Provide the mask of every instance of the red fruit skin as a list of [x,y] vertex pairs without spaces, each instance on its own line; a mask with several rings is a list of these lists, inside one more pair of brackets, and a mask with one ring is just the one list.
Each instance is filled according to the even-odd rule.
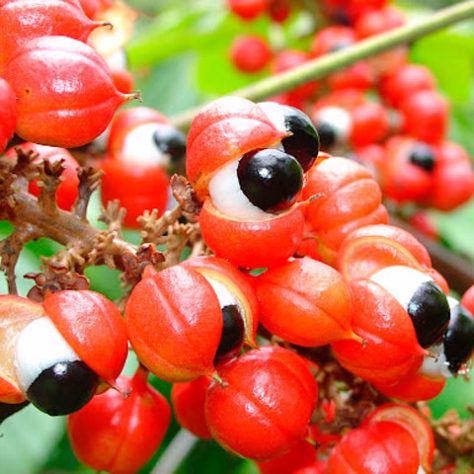
[[431,259],[427,250],[412,234],[396,226],[382,225],[368,225],[360,228],[349,234],[340,247],[338,257],[337,267],[347,281],[362,278],[368,278],[376,272],[388,266],[401,265],[413,268],[430,275],[440,287],[446,295],[450,292],[447,282],[436,270],[431,267]]
[[0,342],[1,346],[0,371],[0,403],[16,404],[25,401],[25,397],[18,384],[14,364],[14,356],[16,337],[26,326],[34,320],[46,316],[42,306],[37,303],[22,297],[14,295],[0,295]]
[[384,107],[374,102],[367,101],[367,102],[352,110],[352,129],[350,137],[352,143],[355,147],[369,145],[369,144],[378,142],[384,138],[387,133],[389,128],[388,117]]
[[[146,383],[146,375],[138,373],[132,378],[121,376],[118,381],[118,385],[123,392],[111,390],[96,396],[82,409],[68,417],[67,426],[68,435],[75,455],[81,462],[98,471],[105,471],[118,474],[136,472],[141,469],[157,450],[167,430],[170,421],[171,411],[167,401],[159,392]],[[130,392],[129,396],[123,396],[125,392]]]
[[428,143],[437,144],[445,138],[447,129],[449,109],[448,102],[435,91],[429,90],[421,90],[410,95],[400,104],[400,111],[403,117],[404,123],[404,131],[408,134]]
[[[34,159],[35,164],[47,159],[51,164],[60,160],[64,161],[63,166],[65,166],[64,170],[61,176],[63,179],[58,188],[56,194],[56,202],[59,208],[69,211],[77,198],[78,194],[78,188],[79,180],[77,174],[77,169],[80,165],[69,152],[65,148],[52,147],[34,144],[34,143],[27,142],[17,146],[26,151],[32,151],[40,155]],[[37,197],[40,195],[40,189],[38,186],[38,179],[29,183],[29,192]],[[6,152],[6,156],[16,156],[16,150],[12,148]]]
[[137,126],[150,123],[165,124],[169,123],[167,117],[158,111],[152,108],[143,106],[139,106],[118,112],[111,122],[106,149],[107,154],[117,158],[121,157],[127,135]]
[[193,434],[203,439],[212,439],[212,435],[209,430],[205,417],[204,408],[206,394],[212,379],[206,376],[202,376],[190,382],[178,383],[173,384],[171,392],[171,400],[174,413],[179,424]]
[[379,406],[366,417],[363,422],[364,425],[371,423],[382,421],[387,421],[396,423],[403,427],[412,435],[418,446],[418,450],[420,454],[421,464],[425,472],[431,472],[431,467],[433,459],[435,445],[434,436],[431,427],[418,410],[408,405],[404,405],[396,403],[387,403]]
[[285,474],[298,472],[298,470],[313,464],[316,460],[316,450],[314,446],[303,439],[288,451],[267,461],[256,462],[257,466],[261,474]]
[[183,382],[190,381],[202,375],[208,375],[214,372],[213,362],[220,340],[223,326],[221,309],[216,294],[205,278],[198,272],[182,266],[174,266],[158,272],[146,270],[143,278],[134,288],[127,303],[125,314],[128,335],[133,348],[142,364],[158,377],[171,382]]
[[385,162],[380,170],[383,191],[387,197],[399,203],[403,203],[411,201],[420,203],[426,200],[431,187],[434,170],[429,171],[415,164],[410,161],[410,154],[416,145],[418,141],[412,137],[399,135],[392,137],[385,143]]
[[255,73],[263,70],[269,63],[273,55],[268,43],[261,37],[250,35],[238,36],[232,43],[230,51],[230,58],[235,67],[239,70],[246,73]]
[[220,375],[226,386],[215,384],[210,387],[206,398],[205,411],[207,422],[213,436],[219,444],[232,453],[255,460],[266,460],[281,454],[294,446],[303,438],[317,399],[317,384],[304,359],[289,351],[279,347],[264,346],[257,350],[252,350],[223,367]]
[[114,84],[118,91],[124,94],[132,94],[135,88],[135,81],[133,76],[129,70],[125,69],[111,69],[111,76]]
[[354,25],[355,34],[358,39],[362,39],[388,31],[401,26],[405,23],[405,20],[403,12],[395,7],[389,5],[389,6],[372,11],[362,15],[358,18]]
[[317,459],[313,464],[306,466],[296,470],[291,474],[327,474],[327,465],[328,463],[327,459]]
[[101,195],[105,206],[111,201],[119,198],[121,206],[127,210],[124,220],[124,225],[129,228],[140,228],[137,218],[147,210],[151,211],[156,208],[159,217],[165,212],[168,203],[169,185],[169,177],[166,171],[160,167],[144,166],[124,162],[109,156],[101,164],[101,169],[105,172],[101,187]]
[[422,209],[418,209],[411,215],[408,221],[411,226],[418,232],[427,237],[433,240],[438,240],[440,236],[439,237],[439,232],[435,221],[430,214]]
[[445,386],[446,380],[444,377],[432,378],[426,376],[419,371],[412,374],[409,374],[399,380],[395,385],[386,386],[379,384],[374,384],[377,390],[381,392],[384,395],[396,400],[412,403],[419,401],[425,401],[433,399],[441,393]]
[[64,338],[80,358],[84,362],[108,384],[113,386],[116,379],[122,371],[128,352],[128,343],[125,325],[121,314],[117,307],[100,293],[88,290],[65,290],[47,295],[42,304],[46,313]]
[[474,283],[464,294],[461,299],[460,304],[470,311],[473,315],[474,313]]
[[433,75],[429,69],[424,66],[416,64],[406,64],[396,70],[391,74],[384,77],[379,84],[380,93],[385,102],[398,109],[404,101],[412,94],[419,91],[426,90],[434,91],[436,87],[436,82]]
[[206,199],[199,215],[199,221],[203,238],[206,243],[217,256],[228,260],[234,265],[246,268],[260,268],[273,266],[281,264],[294,254],[302,240],[304,229],[304,217],[302,205],[297,203],[289,210],[270,219],[258,221],[244,221],[224,215],[213,205],[211,199]]
[[85,42],[90,32],[102,24],[92,22],[85,14],[77,0],[54,0],[35,2],[28,0],[6,0],[0,6],[0,29],[3,33],[0,37],[0,72],[2,63],[6,63],[12,56],[18,48],[24,46],[29,40],[45,36],[67,36]]
[[[309,61],[311,57],[308,53],[298,50],[284,50],[275,56],[271,65],[272,74],[278,74],[299,66]],[[319,83],[316,81],[310,81],[289,91],[287,94],[290,96],[291,100],[300,101],[307,99],[315,94],[319,87]]]
[[288,0],[271,0],[269,6],[269,14],[272,20],[279,23],[283,23],[290,15],[290,6]]
[[67,148],[81,146],[91,141],[103,132],[117,109],[129,97],[120,93],[114,86],[108,67],[100,55],[87,45],[71,38],[58,36],[49,36],[31,40],[16,51],[14,55],[6,65],[4,76],[16,93],[18,118],[16,133],[26,141]]
[[109,8],[113,6],[113,0],[79,0],[79,4],[80,3],[85,13],[89,18],[93,19],[100,12]]
[[444,211],[450,211],[467,202],[471,198],[474,193],[474,172],[472,168],[470,158],[466,151],[458,144],[451,142],[442,142],[436,149],[436,163],[432,175],[431,187],[427,199],[427,203],[437,209]]
[[363,339],[364,343],[352,340],[341,340],[332,344],[335,355],[341,365],[354,374],[368,381],[388,386],[396,384],[401,378],[410,373],[414,373],[421,365],[426,351],[422,349],[418,342],[413,324],[407,312],[393,296],[377,284],[369,280],[353,280],[350,285],[353,297],[353,315],[352,328],[354,332]]
[[13,136],[16,126],[17,117],[16,106],[16,98],[14,92],[8,83],[4,79],[0,77],[0,116],[3,118],[0,122],[0,155],[4,151],[9,141]]
[[375,79],[368,62],[363,62],[361,61],[341,70],[331,74],[327,78],[328,86],[332,91],[336,91],[350,89],[354,89],[362,91],[371,87],[374,83]]
[[190,267],[205,276],[224,284],[227,289],[234,295],[244,310],[245,343],[253,347],[257,347],[256,335],[259,319],[259,304],[257,298],[254,282],[247,275],[240,271],[233,265],[227,261],[213,256],[189,258],[179,264],[183,267]]
[[356,41],[354,29],[346,26],[334,25],[319,30],[313,39],[312,43],[311,52],[315,58],[328,53],[332,50],[348,46]]
[[378,185],[369,170],[354,161],[345,158],[333,157],[315,164],[307,173],[307,180],[303,187],[302,198],[307,199],[315,195],[320,195],[309,203],[306,209],[306,223],[313,233],[319,240],[319,251],[323,261],[332,265],[336,263],[338,249],[346,236],[355,229],[370,224],[383,224],[388,223],[388,213],[382,203],[382,194]]
[[214,173],[225,164],[238,159],[246,153],[257,148],[267,148],[288,135],[276,129],[262,110],[257,105],[250,101],[242,98],[228,96],[216,100],[205,106],[193,120],[188,134],[187,147],[186,174],[199,199],[204,200],[208,193],[208,183]]
[[412,436],[406,429],[395,423],[387,421],[381,421],[359,427],[348,432],[333,450],[329,458],[328,469],[328,474],[416,474],[419,466],[419,455],[416,443]]
[[291,343],[308,347],[324,345],[345,338],[353,338],[350,326],[352,315],[351,295],[348,287],[339,272],[325,264],[308,258],[301,258],[268,270],[260,275],[257,280],[257,293],[260,306],[260,320],[264,327],[273,334]]
[[232,12],[234,13],[242,19],[248,21],[252,20],[258,16],[266,11],[268,7],[268,0],[228,0],[228,5]]

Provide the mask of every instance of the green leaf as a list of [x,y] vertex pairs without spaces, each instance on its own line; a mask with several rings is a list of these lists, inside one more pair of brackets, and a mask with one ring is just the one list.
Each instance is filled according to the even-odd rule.
[[60,417],[51,417],[39,411],[34,406],[30,405],[6,420],[0,427],[0,431],[3,435],[0,439],[0,455],[2,472],[21,474],[32,474],[37,472],[39,467],[44,463],[61,437],[64,430],[65,419]]
[[463,102],[469,100],[470,92],[474,51],[474,37],[462,35],[451,31],[433,34],[425,37],[415,42],[410,51],[410,57],[411,61],[425,65],[432,71],[438,82],[440,88],[451,100]]

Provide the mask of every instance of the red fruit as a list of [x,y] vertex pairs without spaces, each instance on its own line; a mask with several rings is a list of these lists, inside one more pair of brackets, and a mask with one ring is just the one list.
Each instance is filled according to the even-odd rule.
[[382,421],[387,421],[396,423],[405,428],[413,437],[417,443],[421,461],[421,465],[425,472],[431,472],[431,467],[433,459],[434,449],[434,437],[431,428],[423,416],[417,410],[410,406],[393,403],[389,403],[379,406],[364,419],[364,424]]
[[2,119],[0,123],[0,155],[4,151],[10,139],[13,137],[16,126],[17,115],[16,108],[16,100],[14,92],[8,83],[0,77],[0,115]]
[[421,90],[410,95],[400,104],[400,111],[404,120],[404,131],[418,139],[428,143],[436,144],[443,140],[446,134],[449,110],[449,106],[446,100],[440,96],[438,92],[430,90]]
[[474,173],[469,155],[460,145],[452,142],[443,142],[435,149],[436,159],[436,163],[433,169],[431,187],[428,194],[427,199],[428,204],[442,211],[450,211],[465,203],[471,198],[474,193]]
[[171,413],[168,403],[162,395],[147,383],[148,372],[143,368],[139,367],[133,378],[121,376],[118,381],[118,385],[122,391],[110,390],[103,394],[95,396],[84,408],[68,417],[67,428],[70,441],[75,454],[80,461],[95,470],[116,473],[124,473],[136,472],[146,464],[158,448],[169,425]]
[[[279,265],[286,261],[297,249],[303,235],[304,227],[304,221],[303,206],[296,204],[288,211],[266,220],[242,220],[224,215],[213,205],[211,200],[207,198],[199,216],[199,221],[203,237],[206,243],[217,256],[228,259],[234,265],[247,268],[255,268]],[[271,247],[272,251],[268,251]]]
[[[59,208],[70,211],[78,195],[78,188],[79,180],[77,174],[77,169],[80,165],[69,152],[63,148],[45,146],[27,142],[18,146],[25,151],[32,151],[38,155],[33,161],[37,163],[48,160],[51,164],[63,159],[64,170],[62,174],[62,181],[59,186],[56,193],[56,202]],[[38,197],[40,194],[40,189],[38,186],[38,179],[29,183],[29,192]],[[16,156],[16,152],[13,148],[7,151],[6,156]]]
[[[309,54],[303,51],[297,50],[284,50],[274,57],[271,68],[273,74],[278,74],[308,62],[311,58]],[[317,91],[319,87],[319,83],[316,81],[310,81],[289,91],[288,94],[296,100],[304,100],[314,95]]]
[[207,257],[196,257],[188,259],[180,264],[185,267],[189,267],[203,275],[207,279],[220,285],[223,285],[241,309],[244,326],[244,331],[243,338],[245,343],[253,347],[257,347],[256,338],[256,334],[258,325],[259,307],[253,281],[250,280],[245,274],[241,272],[234,266],[225,260],[211,256]]
[[[159,216],[166,210],[169,192],[169,177],[167,173],[167,169],[173,159],[169,150],[165,141],[174,133],[179,140],[181,137],[180,132],[170,127],[168,119],[158,111],[147,107],[135,107],[118,113],[111,123],[110,131],[107,143],[107,157],[101,164],[101,168],[106,172],[102,180],[101,193],[104,204],[116,199],[120,199],[120,203],[127,211],[124,222],[127,227],[140,227],[136,219],[146,211],[156,209]],[[185,139],[183,135],[180,153],[184,151]]]
[[316,461],[316,451],[315,446],[303,439],[288,451],[267,461],[261,461],[256,463],[261,474],[285,474],[297,472],[301,469],[312,464]]
[[391,6],[386,6],[386,7],[369,12],[359,17],[355,23],[354,28],[357,38],[361,39],[382,33],[401,26],[405,23],[405,20],[403,12],[395,7]]
[[85,13],[89,18],[93,18],[100,12],[109,8],[113,6],[113,0],[79,0],[79,1]]
[[173,384],[171,392],[171,400],[174,413],[179,424],[193,434],[203,439],[213,439],[207,424],[204,411],[204,406],[206,394],[212,379],[206,376],[202,376],[190,382],[178,383]]
[[16,337],[29,323],[46,315],[41,305],[25,298],[13,295],[0,295],[0,340],[1,344],[0,361],[0,402],[12,404],[20,403],[24,401],[25,397],[20,388],[16,377],[14,363],[14,352]]
[[426,353],[419,344],[412,321],[405,309],[395,298],[378,284],[369,280],[361,279],[352,281],[350,285],[353,297],[353,315],[352,328],[355,333],[363,339],[363,343],[352,340],[335,341],[332,345],[336,357],[342,366],[354,374],[371,382],[386,385],[394,385],[403,377],[410,373],[414,373],[420,366]]
[[206,418],[213,437],[226,449],[235,454],[257,460],[269,459],[283,453],[297,444],[303,437],[317,400],[317,384],[305,361],[295,354],[285,349],[278,347],[265,346],[257,350],[253,350],[224,366],[220,374],[225,386],[215,384],[210,387],[206,399],[205,408]]
[[83,361],[109,385],[114,385],[116,379],[121,372],[128,354],[128,344],[124,322],[121,313],[115,305],[102,295],[96,292],[87,290],[66,290],[47,295],[43,303],[43,307],[49,317],[64,338]]
[[384,395],[393,399],[411,403],[419,401],[424,401],[433,399],[441,393],[445,386],[446,380],[444,377],[431,378],[418,371],[412,374],[409,374],[402,378],[395,384],[390,386],[386,386],[378,384],[373,385]]
[[434,77],[430,70],[424,66],[416,64],[405,64],[389,75],[384,77],[381,81],[379,87],[382,98],[390,105],[394,107],[399,108],[404,101],[413,93],[424,90],[435,90],[436,84]]
[[461,299],[460,304],[466,308],[473,314],[474,314],[474,285],[472,285],[464,294]]
[[[328,94],[320,99],[315,103],[312,115],[313,121],[320,132],[322,144],[326,150],[337,144],[346,145],[348,141],[353,147],[359,147],[371,144],[382,140],[388,132],[389,122],[386,110],[378,103],[369,101],[361,91],[356,89],[346,89]],[[334,115],[334,110],[339,111],[338,115]],[[349,123],[344,125],[343,120]]]
[[337,271],[325,264],[308,258],[300,258],[269,270],[258,276],[257,284],[257,293],[260,305],[260,321],[271,333],[291,343],[308,347],[325,345],[337,340],[355,337],[352,332],[350,326],[352,315],[351,296],[348,288],[342,277]]
[[231,10],[237,15],[244,20],[252,20],[259,15],[267,10],[268,6],[268,0],[228,0],[228,5]]
[[230,56],[233,63],[238,70],[248,73],[253,73],[258,72],[264,69],[272,58],[272,52],[268,44],[265,40],[258,36],[245,35],[237,37],[232,43],[230,51]]
[[221,308],[217,297],[209,282],[199,273],[193,269],[180,266],[174,266],[158,272],[149,267],[145,271],[142,279],[134,288],[127,303],[125,314],[128,333],[131,344],[139,359],[150,371],[160,378],[172,382],[183,382],[192,380],[202,375],[211,375],[214,371],[214,359],[220,340],[223,325]]
[[382,203],[382,195],[379,187],[369,170],[355,162],[345,158],[333,157],[315,164],[308,172],[307,180],[303,189],[303,199],[308,199],[314,195],[320,195],[309,203],[306,209],[306,222],[319,241],[319,251],[325,262],[333,265],[336,261],[338,249],[346,236],[355,229],[373,223],[388,223],[388,214]]
[[385,144],[385,161],[379,171],[382,183],[382,187],[387,197],[397,202],[402,203],[409,201],[422,202],[428,197],[433,177],[434,169],[436,166],[436,156],[434,148],[426,143],[420,142],[413,138],[406,136],[393,136]]
[[416,474],[419,466],[419,455],[417,445],[411,434],[404,428],[396,423],[385,421],[374,422],[350,431],[344,436],[342,440],[333,450],[329,458],[328,473],[334,474]]
[[0,71],[2,67],[2,63],[6,63],[10,59],[17,49],[23,46],[30,40],[44,36],[67,36],[85,42],[91,31],[103,24],[98,22],[92,22],[85,14],[77,0],[53,0],[34,2],[27,0],[5,0],[0,6],[0,29],[3,33],[0,37]]
[[16,131],[24,140],[68,148],[86,144],[103,132],[119,105],[131,97],[119,93],[113,83],[107,66],[99,54],[85,44],[67,37],[49,36],[32,40],[17,50],[11,60],[6,64],[4,77],[16,92],[18,119]]
[[356,41],[355,33],[353,29],[349,27],[336,25],[320,29],[316,34],[312,43],[312,56],[318,57],[328,53],[351,45]]
[[126,69],[111,69],[111,76],[114,84],[118,91],[124,94],[132,94],[135,87],[135,83],[134,78],[130,71]]
[[339,249],[338,262],[337,267],[347,281],[360,278],[368,278],[377,271],[389,266],[399,265],[411,267],[431,276],[445,294],[449,294],[449,287],[444,277],[431,267],[431,259],[426,249],[412,234],[398,227],[386,225],[369,225],[360,228],[348,235]]
[[350,89],[354,89],[362,91],[369,88],[374,84],[375,78],[369,66],[368,62],[358,62],[353,65],[331,74],[327,78],[328,86],[332,91],[336,91]]
[[288,0],[270,0],[269,10],[269,14],[272,20],[276,22],[282,23],[289,17],[290,13],[290,6]]
[[188,135],[186,169],[187,176],[200,199],[204,200],[208,193],[208,184],[213,174],[226,164],[238,159],[248,152],[260,148],[267,148],[285,137],[288,133],[277,130],[257,104],[245,99],[237,97],[223,97],[212,102],[203,108],[193,121]]

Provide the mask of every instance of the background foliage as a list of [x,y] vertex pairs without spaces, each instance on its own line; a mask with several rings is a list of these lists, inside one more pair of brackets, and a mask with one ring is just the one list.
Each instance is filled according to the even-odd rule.
[[[302,48],[308,50],[312,31],[319,27],[312,16],[301,12],[294,12],[284,26],[271,25],[267,17],[246,24],[228,13],[222,0],[127,0],[127,3],[141,12],[131,41],[127,47],[127,56],[145,105],[158,109],[170,117],[182,111],[256,81],[265,75],[244,75],[235,70],[228,59],[228,47],[239,33],[259,33],[268,37],[275,48]],[[437,78],[441,92],[451,101],[451,121],[450,138],[464,146],[474,156],[474,92],[473,70],[474,58],[474,23],[465,22],[453,28],[424,38],[411,45],[411,61],[429,66]],[[0,471],[16,474],[78,472],[94,472],[78,463],[71,450],[65,432],[64,419],[49,417],[30,406],[0,426]],[[178,473],[225,473],[255,474],[257,470],[251,461],[242,460],[228,454],[211,441],[199,441],[179,467]],[[474,202],[450,213],[432,212],[439,224],[442,237],[451,249],[474,262]],[[450,381],[442,394],[430,403],[434,416],[439,417],[448,409],[454,407],[466,416],[464,405],[474,398],[474,380],[468,384],[459,379]],[[52,255],[61,246],[45,239],[27,245],[17,267],[18,275],[40,270],[39,255]],[[96,266],[85,271],[94,289],[113,299],[117,299],[121,292],[116,271]],[[411,17],[429,14],[426,3],[435,9],[454,3],[448,0],[396,3]],[[177,424],[173,421],[160,450],[142,472],[149,472],[178,430]],[[101,208],[97,194],[90,205],[90,218],[95,225],[102,227],[96,220]],[[19,293],[24,296],[33,283],[20,277],[18,281]],[[168,397],[171,386],[154,378],[153,384]],[[0,237],[8,234],[12,228],[9,224],[0,221]],[[125,232],[125,239],[138,242],[138,236],[133,232]],[[127,363],[126,372],[131,373],[137,365],[134,359]],[[7,293],[6,283],[2,275],[0,279],[0,292]]]

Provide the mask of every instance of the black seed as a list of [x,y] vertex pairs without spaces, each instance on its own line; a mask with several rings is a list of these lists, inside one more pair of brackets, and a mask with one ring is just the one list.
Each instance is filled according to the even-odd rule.
[[288,208],[295,202],[302,187],[303,179],[303,171],[298,161],[292,156],[275,149],[260,149],[245,154],[241,159],[238,166],[237,173],[240,186],[243,192],[254,205],[265,211],[279,210]]
[[450,308],[446,296],[438,286],[433,281],[426,281],[421,284],[414,293],[408,304],[407,311],[412,320],[416,333],[419,344],[425,348],[430,346],[441,339],[445,332],[448,326],[450,317]]
[[216,364],[225,362],[236,356],[240,351],[243,344],[245,329],[242,316],[237,305],[227,305],[222,308],[223,326],[222,334],[218,349],[214,361]]
[[413,164],[429,172],[432,171],[435,165],[435,159],[434,155],[433,150],[430,146],[426,144],[421,142],[417,142],[413,147],[411,152],[409,156],[409,161]]
[[75,412],[84,406],[93,396],[96,390],[98,383],[98,375],[93,371],[82,361],[70,361],[58,362],[53,366],[42,371],[29,388],[26,393],[27,398],[40,410],[52,416],[65,415]]
[[322,122],[316,125],[319,136],[321,147],[322,149],[327,150],[331,148],[335,144],[337,140],[337,132],[334,127],[330,124],[326,122],[322,121]]
[[470,312],[464,307],[458,304],[453,307],[451,311],[451,319],[446,333],[443,339],[445,357],[449,364],[449,370],[454,374],[458,372],[461,367],[472,355],[474,348],[474,321]]
[[304,173],[308,170],[314,162],[319,152],[319,138],[316,130],[309,117],[300,110],[294,107],[288,106],[281,106],[286,130],[293,134],[287,137],[282,140],[282,145],[286,153],[294,157],[300,164]]
[[169,155],[172,161],[177,161],[184,157],[186,150],[186,136],[180,131],[168,125],[159,125],[153,136],[153,139],[160,151]]

